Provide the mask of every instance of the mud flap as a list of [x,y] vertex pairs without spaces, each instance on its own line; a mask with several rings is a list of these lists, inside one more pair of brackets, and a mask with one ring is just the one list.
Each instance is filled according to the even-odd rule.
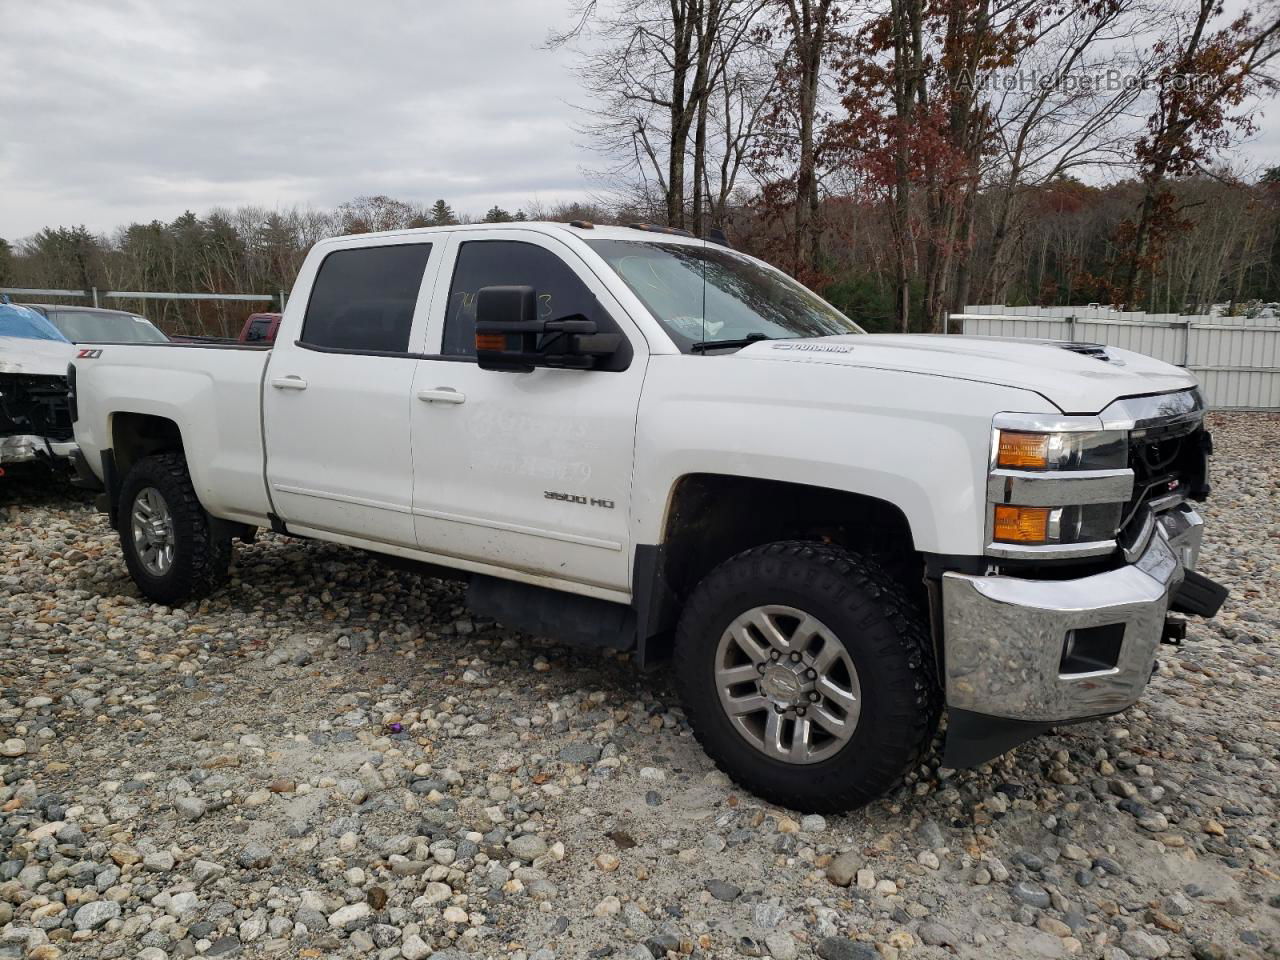
[[1056,724],[1002,718],[954,708],[948,708],[946,738],[942,762],[946,768],[962,769],[981,765],[1052,728]]
[[1187,571],[1184,579],[1178,587],[1171,600],[1170,607],[1172,611],[1210,618],[1217,614],[1229,593],[1227,588],[1207,577],[1194,571]]

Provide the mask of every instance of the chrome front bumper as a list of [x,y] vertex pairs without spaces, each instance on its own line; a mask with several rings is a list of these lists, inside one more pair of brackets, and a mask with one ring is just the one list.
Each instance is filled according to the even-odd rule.
[[[1151,676],[1172,594],[1196,562],[1203,528],[1196,512],[1183,504],[1158,516],[1145,548],[1133,563],[1115,570],[1071,580],[1033,580],[1001,575],[979,576],[948,572],[942,578],[946,696],[949,708],[1005,719],[1043,723],[1067,721],[1118,712],[1138,700]],[[1085,670],[1069,655],[1084,638],[1103,637],[1104,661],[1090,660]]]
[[32,435],[15,435],[0,439],[0,464],[26,462],[48,458],[50,453],[57,459],[70,458],[78,448],[74,441],[48,441],[44,438]]

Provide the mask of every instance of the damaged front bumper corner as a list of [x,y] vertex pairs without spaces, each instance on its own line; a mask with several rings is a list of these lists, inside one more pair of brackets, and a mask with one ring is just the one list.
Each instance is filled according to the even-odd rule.
[[61,460],[71,458],[78,448],[74,440],[56,441],[33,435],[11,435],[0,439],[0,465],[28,462],[40,460]]
[[1152,673],[1173,596],[1197,558],[1203,527],[1197,513],[1185,504],[1158,516],[1146,547],[1136,561],[1116,569],[1075,579],[1051,580],[947,572],[942,576],[945,676],[949,722],[944,765],[955,768],[981,764],[1052,726],[1113,714],[1133,704],[1140,697]]

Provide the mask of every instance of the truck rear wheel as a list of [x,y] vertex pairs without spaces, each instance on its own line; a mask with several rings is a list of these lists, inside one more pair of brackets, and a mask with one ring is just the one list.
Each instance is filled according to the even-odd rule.
[[129,470],[121,487],[117,523],[126,564],[131,576],[144,595],[155,602],[173,605],[206,595],[226,581],[232,552],[231,539],[212,535],[209,518],[196,496],[183,456],[173,452],[141,458]]
[[753,794],[801,811],[840,812],[862,806],[895,787],[928,746],[938,723],[940,697],[922,613],[877,565],[849,550],[807,542],[780,542],[748,550],[717,567],[695,588],[678,625],[675,659],[676,676],[690,723],[703,748],[722,770]]

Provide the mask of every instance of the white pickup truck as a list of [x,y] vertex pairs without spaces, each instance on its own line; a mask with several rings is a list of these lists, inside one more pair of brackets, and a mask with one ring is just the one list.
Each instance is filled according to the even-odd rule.
[[1157,645],[1186,628],[1172,610],[1212,615],[1226,592],[1194,571],[1202,526],[1189,502],[1205,497],[1209,445],[1197,383],[1184,371],[1134,353],[1081,344],[933,336],[872,336],[780,271],[724,247],[656,228],[573,224],[472,225],[337,238],[318,243],[303,264],[273,347],[193,343],[99,345],[72,365],[73,411],[83,482],[101,489],[133,577],[146,597],[173,605],[215,588],[227,573],[234,539],[250,540],[259,527],[397,556],[468,578],[468,602],[511,628],[630,651],[642,669],[671,658],[691,726],[712,759],[749,790],[786,806],[826,812],[854,808],[893,787],[929,745],[946,706],[948,766],[979,764],[1050,726],[1112,714],[1135,702],[1154,671]]

